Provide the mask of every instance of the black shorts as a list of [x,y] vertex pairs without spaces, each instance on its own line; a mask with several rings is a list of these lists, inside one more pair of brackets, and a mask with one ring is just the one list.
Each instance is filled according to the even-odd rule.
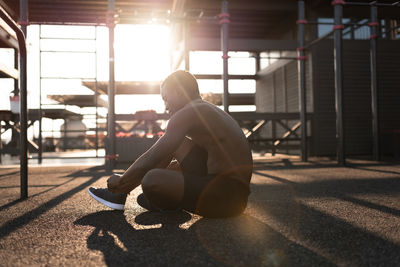
[[221,217],[230,217],[240,215],[246,207],[249,193],[250,193],[248,185],[228,174],[208,174],[207,165],[207,152],[199,146],[194,146],[180,164],[184,178],[184,197],[181,205],[184,210],[206,217],[214,218]]

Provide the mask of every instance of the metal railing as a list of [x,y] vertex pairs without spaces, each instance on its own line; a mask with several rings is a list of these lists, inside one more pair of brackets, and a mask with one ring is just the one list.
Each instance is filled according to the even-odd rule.
[[28,196],[28,157],[27,150],[28,152],[27,129],[27,63],[27,56],[26,49],[25,36],[23,32],[13,20],[0,5],[0,17],[15,32],[17,37],[19,49],[20,62],[19,69],[20,93],[20,128],[21,132],[20,137],[21,141],[20,154],[20,198],[25,200]]

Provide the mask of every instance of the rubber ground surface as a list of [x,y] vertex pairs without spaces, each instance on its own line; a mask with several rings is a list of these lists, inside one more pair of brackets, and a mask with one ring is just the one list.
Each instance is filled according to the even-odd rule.
[[206,219],[184,212],[168,214],[147,211],[136,203],[136,197],[142,192],[139,187],[128,196],[125,211],[114,211],[93,200],[87,192],[89,186],[105,187],[107,176],[102,166],[33,167],[29,169],[29,199],[19,202],[19,169],[0,167],[0,266],[7,266],[161,266],[400,266],[400,165],[393,163],[380,163],[358,160],[350,161],[348,167],[338,167],[334,161],[317,159],[305,164],[296,159],[282,159],[256,160],[248,207],[242,216],[229,219]]

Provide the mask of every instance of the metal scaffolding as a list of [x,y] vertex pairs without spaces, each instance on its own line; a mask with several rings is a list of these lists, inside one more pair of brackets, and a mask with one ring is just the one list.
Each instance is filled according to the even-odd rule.
[[[60,103],[55,104],[43,103],[43,88],[42,84],[43,80],[79,80],[84,81],[92,80],[97,88],[97,59],[98,55],[97,50],[97,26],[92,26],[94,30],[94,37],[81,37],[77,38],[71,37],[59,37],[51,35],[42,34],[42,25],[39,25],[39,76],[39,106],[37,118],[39,125],[38,148],[38,164],[42,163],[43,158],[55,158],[50,156],[43,157],[43,147],[42,134],[49,131],[42,131],[42,118],[52,109],[44,108],[42,107],[62,104],[66,106],[69,105],[73,105],[81,107],[94,107],[95,111],[94,114],[84,114],[94,116],[96,126],[95,131],[95,141],[96,157],[98,157],[98,122],[99,118],[98,113],[98,91],[95,87],[94,96],[88,95],[52,95],[48,97]],[[93,55],[94,76],[86,77],[81,76],[75,77],[67,77],[62,75],[54,76],[42,76],[42,55],[46,53],[50,53],[54,54],[58,53],[79,54],[89,54]],[[75,42],[88,41],[93,43],[94,48],[89,51],[77,49],[42,49],[42,41],[58,41],[60,40],[65,40]],[[86,130],[67,130],[67,119],[72,118],[73,117],[71,113],[63,112],[60,109],[59,116],[52,117],[52,119],[64,119],[64,128],[61,132],[65,135],[61,138],[63,145],[63,151],[71,147],[67,144],[72,140],[67,136],[69,132],[80,132],[86,133]],[[91,158],[91,156],[83,157],[69,157],[67,158]],[[76,117],[81,116],[76,113]]]
[[[337,148],[337,160],[339,165],[345,165],[346,161],[345,150],[344,119],[343,114],[343,57],[342,52],[343,40],[343,30],[348,27],[369,25],[370,29],[370,53],[371,87],[372,128],[373,142],[373,160],[380,160],[379,133],[378,98],[377,67],[376,61],[377,39],[379,36],[377,29],[379,25],[377,14],[377,7],[400,7],[399,2],[395,2],[391,4],[373,2],[369,3],[353,2],[348,2],[341,0],[335,0],[331,3],[334,8],[334,21],[333,30],[325,35],[310,42],[303,47],[300,45],[305,36],[304,28],[300,26],[315,23],[307,21],[304,16],[304,1],[300,0],[298,3],[299,20],[298,35],[300,48],[299,57],[304,56],[300,51],[310,47],[329,37],[333,34],[334,38],[334,61],[335,85],[336,128]],[[342,23],[343,15],[343,6],[370,6],[370,21],[361,25],[350,23],[345,25]],[[299,63],[299,90],[302,91],[302,84],[305,84],[305,74],[301,71],[305,68]],[[305,105],[305,98],[300,105]]]

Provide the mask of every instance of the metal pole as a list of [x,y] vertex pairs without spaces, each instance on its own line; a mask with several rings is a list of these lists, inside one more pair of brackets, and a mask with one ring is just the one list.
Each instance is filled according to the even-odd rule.
[[189,28],[190,27],[189,24],[190,22],[188,21],[184,23],[184,51],[185,69],[187,71],[189,71],[190,67],[190,59],[189,42],[190,35]]
[[337,159],[339,165],[345,165],[345,152],[344,139],[343,106],[343,87],[342,64],[342,31],[345,25],[342,25],[343,7],[344,1],[336,0],[331,3],[334,5],[334,22],[335,24],[333,28],[334,32],[334,61],[335,83],[335,90],[336,122],[337,153]]
[[38,164],[41,164],[42,162],[42,153],[43,149],[42,142],[42,95],[41,78],[42,74],[41,76],[41,43],[41,25],[39,25],[39,71],[40,75],[39,82],[39,139],[39,143],[38,160]]
[[[274,144],[276,140],[276,120],[271,120],[272,141],[272,148],[271,152],[272,156],[275,156],[276,152],[276,148]],[[277,112],[276,97],[276,85],[275,76],[273,73],[272,77],[273,93],[273,112],[275,113]]]
[[301,158],[303,162],[307,161],[307,129],[306,106],[306,85],[305,78],[306,80],[305,66],[305,62],[306,58],[305,53],[305,25],[307,22],[305,19],[305,6],[304,1],[298,1],[298,22],[297,20],[298,28],[298,77],[299,99],[300,116],[301,126]]
[[[14,68],[16,69],[20,68],[18,67],[19,63],[19,56],[18,49],[14,49]],[[14,96],[19,95],[19,81],[15,79],[14,82],[14,88],[13,92]]]
[[223,100],[224,110],[225,112],[229,112],[229,104],[228,99],[229,99],[228,76],[228,52],[229,30],[229,25],[230,21],[229,18],[230,16],[228,12],[228,1],[224,0],[223,2],[222,0],[221,10],[221,14],[219,14],[219,18],[220,18],[219,22],[221,25],[221,46],[223,54],[222,56],[223,62]]
[[64,133],[63,138],[63,151],[66,151],[67,147],[67,141],[68,143],[67,138],[67,120],[68,119],[64,118],[64,122],[63,135]]
[[95,26],[95,128],[95,141],[96,157],[98,157],[98,91],[97,93],[98,87],[98,83],[97,79],[98,75],[97,64],[97,55],[98,57],[97,48],[97,26]]
[[108,100],[109,104],[108,111],[108,146],[106,158],[106,165],[107,171],[112,171],[115,167],[116,152],[115,145],[115,81],[114,58],[114,37],[115,21],[114,23],[115,5],[114,0],[108,0],[108,10],[107,25],[109,29],[109,73],[108,96]]
[[3,150],[2,145],[2,136],[1,138],[2,132],[1,134],[2,126],[2,122],[0,119],[0,163],[2,163],[2,148]]
[[[20,126],[21,130],[20,139],[20,185],[21,187],[20,198],[25,200],[28,196],[28,152],[27,129],[27,120],[28,122],[27,113],[27,61],[25,39],[26,33],[27,33],[28,15],[27,11],[28,7],[28,0],[20,0],[20,20],[21,28],[23,33],[23,37],[19,38],[20,44],[19,50],[20,54],[20,62],[19,66],[20,76]],[[23,47],[21,47],[21,42],[24,41]]]
[[370,11],[370,57],[371,79],[371,96],[372,118],[372,122],[373,144],[373,160],[380,160],[379,145],[379,132],[378,109],[378,103],[377,68],[377,35],[378,37],[377,29],[378,25],[379,27],[379,23],[377,20],[377,6],[371,6]]
[[261,59],[260,54],[259,52],[255,52],[254,54],[255,62],[256,76],[261,69],[261,61],[260,61]]

